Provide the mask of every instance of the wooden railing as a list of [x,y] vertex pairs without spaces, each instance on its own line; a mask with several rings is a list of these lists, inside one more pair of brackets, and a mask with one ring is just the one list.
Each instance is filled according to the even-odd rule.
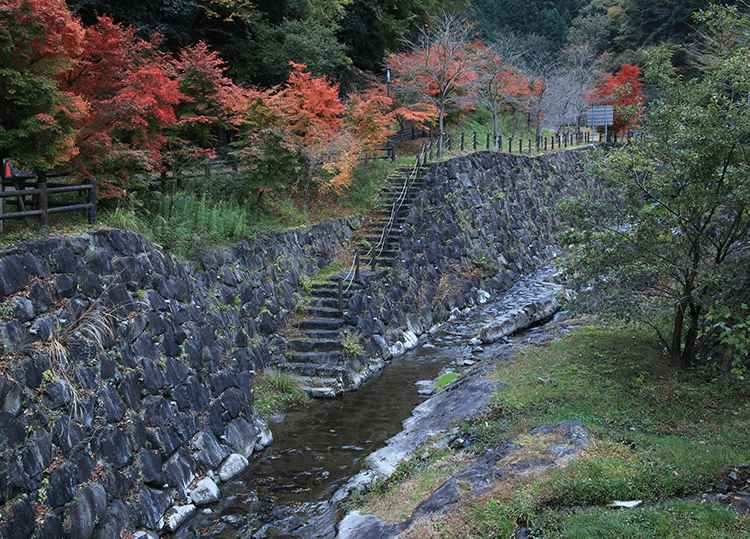
[[[87,211],[89,224],[97,224],[97,198],[96,179],[91,179],[85,184],[73,184],[47,183],[48,176],[43,174],[39,176],[26,174],[18,174],[2,178],[2,191],[0,191],[0,231],[2,231],[4,221],[8,219],[24,219],[28,225],[28,217],[39,217],[40,226],[44,227],[49,224],[49,214],[83,210]],[[86,195],[83,202],[75,202],[56,200],[61,193],[80,193]],[[8,205],[15,205],[15,211],[7,212]],[[34,186],[26,186],[29,182]],[[59,176],[49,175],[50,178]]]

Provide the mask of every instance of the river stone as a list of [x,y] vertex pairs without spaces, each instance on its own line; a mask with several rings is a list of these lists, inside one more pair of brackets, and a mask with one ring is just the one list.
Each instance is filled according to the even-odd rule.
[[393,524],[384,522],[374,515],[362,515],[356,510],[348,513],[338,525],[338,532],[337,539],[391,539],[397,537],[402,531],[408,527],[406,523],[402,524]]
[[208,478],[204,478],[199,481],[195,488],[189,493],[189,500],[197,506],[208,505],[206,504],[214,503],[220,499],[221,494],[219,489],[212,479]]
[[167,513],[165,517],[165,526],[170,532],[174,532],[190,517],[196,512],[196,506],[192,504],[187,504],[185,505],[172,507]]
[[219,477],[221,481],[225,482],[230,480],[246,470],[249,465],[248,459],[244,456],[238,453],[234,453],[229,455],[219,469]]

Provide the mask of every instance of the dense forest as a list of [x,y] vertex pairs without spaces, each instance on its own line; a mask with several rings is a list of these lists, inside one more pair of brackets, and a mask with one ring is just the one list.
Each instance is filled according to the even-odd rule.
[[[401,37],[414,33],[442,11],[466,11],[477,24],[481,40],[490,43],[508,35],[529,39],[538,48],[554,55],[570,44],[590,43],[598,54],[610,53],[627,61],[638,59],[641,48],[661,42],[689,43],[695,34],[692,14],[712,3],[708,0],[527,0],[453,0],[445,2],[434,0],[197,0],[68,0],[69,7],[87,24],[93,24],[97,14],[110,14],[116,22],[135,26],[144,37],[160,31],[165,47],[174,52],[184,45],[204,41],[227,61],[230,67],[229,75],[235,82],[265,86],[279,84],[287,78],[289,60],[308,65],[313,75],[325,75],[332,80],[341,81],[347,90],[363,85],[364,73],[383,73],[385,52],[399,49]],[[719,4],[734,4],[734,0],[719,0]]]

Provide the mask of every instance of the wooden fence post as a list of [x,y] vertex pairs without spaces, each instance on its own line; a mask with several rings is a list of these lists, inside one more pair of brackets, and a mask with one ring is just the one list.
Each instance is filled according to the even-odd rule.
[[473,150],[475,150],[476,152],[477,146],[477,135],[476,131],[474,131],[473,136]]
[[490,135],[491,134],[487,133],[486,140],[486,149],[489,150],[490,148]]
[[512,143],[513,139],[511,138],[509,138],[508,141],[508,152],[512,154]]
[[89,184],[91,188],[89,191],[89,224],[93,225],[97,225],[97,183],[95,178],[89,179]]
[[461,135],[460,149],[462,153],[463,153],[465,149],[464,142],[464,132],[462,132]]
[[522,139],[519,138],[519,154],[522,154],[523,149],[522,144]]
[[41,212],[40,217],[40,227],[45,228],[49,225],[48,204],[47,183],[46,172],[41,171],[37,173],[37,187],[40,191],[38,199],[39,208]]

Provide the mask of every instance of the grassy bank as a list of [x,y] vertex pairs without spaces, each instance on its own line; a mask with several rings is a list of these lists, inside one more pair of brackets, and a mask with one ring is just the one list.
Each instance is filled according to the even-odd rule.
[[[441,516],[419,519],[406,536],[425,538],[511,538],[523,526],[529,526],[533,538],[634,538],[638,537],[745,538],[750,536],[750,519],[717,502],[681,499],[721,483],[732,470],[748,480],[750,471],[742,465],[750,462],[750,384],[715,371],[685,372],[669,366],[650,333],[630,327],[604,326],[592,321],[577,321],[576,328],[563,339],[545,345],[528,347],[496,368],[491,376],[509,385],[498,391],[492,408],[483,418],[462,426],[464,437],[473,441],[470,451],[477,455],[535,427],[569,419],[579,420],[589,428],[597,441],[570,464],[532,475],[510,475],[496,484],[492,493],[464,501]],[[404,467],[397,477],[355,502],[361,511],[374,513],[385,520],[398,521],[432,492],[443,478],[459,470],[466,459],[457,451],[425,458]],[[643,509],[616,510],[606,507],[616,500],[643,500]],[[551,460],[530,444],[524,459]],[[399,507],[395,515],[388,507]]]

